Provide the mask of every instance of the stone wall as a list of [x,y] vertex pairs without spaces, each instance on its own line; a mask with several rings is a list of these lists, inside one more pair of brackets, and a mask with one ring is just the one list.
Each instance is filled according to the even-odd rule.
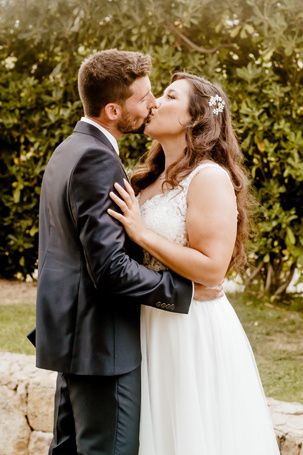
[[[0,455],[47,455],[48,449],[50,443],[53,420],[53,401],[56,377],[56,373],[38,369],[34,365],[34,356],[29,356],[0,352]],[[286,403],[271,399],[267,399],[272,414],[274,425],[282,455],[303,455],[303,405],[296,403]]]
[[0,455],[47,455],[47,450],[51,440],[52,435],[53,417],[53,402],[56,378],[56,373],[38,369],[35,366],[35,361],[34,356],[30,356],[0,352]]

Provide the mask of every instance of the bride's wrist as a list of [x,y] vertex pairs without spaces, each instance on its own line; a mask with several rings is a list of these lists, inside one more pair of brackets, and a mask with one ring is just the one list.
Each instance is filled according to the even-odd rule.
[[137,241],[140,246],[144,249],[148,250],[151,244],[152,236],[153,236],[153,232],[149,229],[145,227],[143,227],[137,235]]

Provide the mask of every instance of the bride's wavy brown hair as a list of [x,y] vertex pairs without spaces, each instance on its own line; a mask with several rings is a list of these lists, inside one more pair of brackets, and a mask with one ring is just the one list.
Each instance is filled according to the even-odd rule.
[[[190,173],[198,164],[207,159],[217,163],[227,170],[232,180],[237,200],[238,217],[237,234],[234,250],[229,268],[237,269],[246,262],[245,244],[249,234],[248,198],[248,182],[245,171],[242,165],[242,155],[232,124],[228,98],[221,88],[205,79],[188,73],[178,72],[172,76],[171,83],[177,80],[184,79],[189,83],[191,88],[189,96],[189,113],[191,117],[191,122],[186,128],[186,145],[183,158],[172,164],[167,170],[165,183],[172,188],[178,186],[184,177]],[[165,157],[161,144],[154,140],[145,161],[133,174],[131,182],[136,193],[142,190],[155,181],[159,175],[163,172],[165,164]],[[210,97],[218,94],[225,102],[224,110],[217,115],[213,113],[214,107],[208,104]]]

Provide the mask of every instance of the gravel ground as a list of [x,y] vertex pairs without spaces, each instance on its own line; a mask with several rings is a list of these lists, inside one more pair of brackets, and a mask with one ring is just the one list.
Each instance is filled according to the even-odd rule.
[[0,279],[0,304],[6,305],[13,304],[31,304],[35,303],[36,295],[36,284],[29,282],[24,282],[12,280],[8,280]]

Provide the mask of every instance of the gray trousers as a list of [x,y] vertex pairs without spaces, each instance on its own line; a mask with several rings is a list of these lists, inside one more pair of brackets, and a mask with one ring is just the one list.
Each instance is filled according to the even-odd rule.
[[49,451],[49,455],[137,455],[139,446],[140,394],[141,377],[140,379],[140,368],[119,376],[83,376],[58,373],[55,401],[54,422],[54,436]]

